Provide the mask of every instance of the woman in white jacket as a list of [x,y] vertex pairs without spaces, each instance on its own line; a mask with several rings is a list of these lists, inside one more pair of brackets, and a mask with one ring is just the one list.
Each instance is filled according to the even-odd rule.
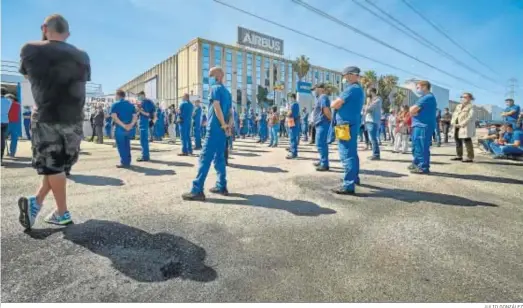
[[[467,163],[473,162],[474,158],[474,152],[472,139],[475,135],[476,130],[474,116],[474,110],[472,102],[475,99],[471,93],[463,93],[461,97],[461,103],[456,108],[452,115],[451,125],[454,127],[454,136],[456,144],[456,156],[450,160],[461,161]],[[463,142],[465,145],[467,153],[467,158],[463,158]]]

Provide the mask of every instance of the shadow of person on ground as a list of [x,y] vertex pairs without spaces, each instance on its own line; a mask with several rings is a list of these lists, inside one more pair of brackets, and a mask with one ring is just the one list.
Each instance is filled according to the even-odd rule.
[[260,154],[252,153],[247,153],[237,152],[239,151],[243,151],[243,149],[235,149],[229,154],[232,155],[236,156],[251,157],[255,157],[260,156]]
[[24,162],[9,160],[5,160],[4,158],[3,162],[5,166],[5,168],[9,169],[9,168],[13,169],[26,168],[31,168],[32,166],[33,165],[29,162]]
[[[382,170],[368,170],[362,169],[361,171],[360,169],[360,174],[378,176],[390,178],[396,178],[407,177],[408,175],[399,173]],[[331,171],[340,173],[344,173],[344,169],[342,168],[334,167],[330,167]]]
[[494,177],[482,175],[472,174],[457,174],[451,173],[435,172],[431,172],[430,175],[433,176],[437,176],[441,177],[458,179],[471,180],[486,182],[505,184],[516,184],[523,185],[523,180],[520,180],[512,178]]
[[278,167],[270,167],[256,166],[237,164],[229,163],[227,167],[230,168],[246,170],[263,172],[268,173],[286,173],[289,172]]
[[[295,159],[297,160],[304,160],[313,161],[317,161],[319,160],[319,156],[314,158],[306,157],[299,157]],[[330,159],[329,157],[329,163],[336,162],[340,162],[340,160],[338,159]]]
[[86,175],[72,173],[67,179],[76,183],[85,185],[94,186],[123,186],[124,182],[120,179],[110,177],[94,175]]
[[185,162],[173,161],[154,160],[150,160],[147,162],[158,164],[164,164],[168,166],[185,167],[194,167],[194,164]]
[[217,272],[212,268],[205,265],[206,251],[201,247],[181,237],[165,233],[152,234],[137,228],[111,221],[99,220],[89,220],[84,223],[78,224],[72,224],[63,228],[35,229],[25,233],[35,239],[44,239],[55,233],[62,232],[65,239],[83,247],[96,254],[110,259],[114,268],[126,276],[140,282],[161,282],[176,278],[187,279],[200,282],[209,282],[217,279]]
[[246,152],[257,153],[267,153],[270,151],[262,150],[256,150],[248,148],[242,147],[240,147],[237,149],[233,147],[233,154],[235,150]]
[[475,164],[497,165],[500,166],[523,166],[523,163],[516,161],[511,161],[513,162],[507,161],[494,160],[492,161],[474,161]]
[[131,165],[128,169],[128,170],[139,173],[143,173],[146,176],[157,176],[174,175],[176,174],[174,170],[167,170],[157,169],[136,165]]
[[237,198],[241,198],[244,200],[226,199],[218,199],[208,198],[207,202],[222,204],[241,205],[260,207],[271,209],[283,210],[298,216],[318,216],[322,215],[335,214],[335,210],[328,208],[324,208],[314,203],[308,201],[298,200],[288,201],[275,198],[270,196],[260,195],[249,195],[233,193],[228,195],[230,197]]
[[[407,163],[411,164],[412,162],[412,160],[408,160],[394,159],[388,159],[382,158],[378,161],[392,162],[403,163]],[[452,164],[447,162],[430,161],[430,164],[433,165],[447,165]]]
[[463,206],[467,207],[476,206],[499,207],[496,205],[491,203],[471,200],[466,198],[452,195],[422,191],[415,191],[392,188],[383,188],[366,184],[362,184],[361,187],[369,188],[375,190],[373,193],[358,193],[356,197],[367,197],[388,198],[410,203],[420,202],[422,201],[441,204],[444,205]]

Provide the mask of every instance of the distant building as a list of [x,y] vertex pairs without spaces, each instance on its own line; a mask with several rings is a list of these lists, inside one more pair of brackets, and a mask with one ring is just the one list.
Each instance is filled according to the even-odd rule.
[[[488,121],[492,120],[492,116],[491,114],[485,106],[479,105],[475,105],[473,106],[474,110],[474,120],[477,121]],[[461,104],[457,101],[451,100],[449,100],[449,109],[452,114],[455,110],[458,104]]]
[[491,105],[483,105],[483,106],[491,115],[491,120],[496,121],[502,121],[503,119],[501,115],[504,109],[501,107],[495,105],[489,104]]

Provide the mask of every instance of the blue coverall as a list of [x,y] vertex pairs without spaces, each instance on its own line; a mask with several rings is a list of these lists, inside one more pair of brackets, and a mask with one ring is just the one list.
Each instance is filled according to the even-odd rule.
[[300,121],[299,104],[296,102],[292,102],[290,108],[291,113],[290,117],[293,119],[295,124],[294,127],[289,127],[290,152],[291,157],[297,157],[298,155],[298,143],[300,135]]
[[[129,131],[125,130],[124,128],[117,124],[115,128],[115,140],[117,148],[120,158],[120,162],[121,166],[126,167],[130,166],[131,162],[131,135],[134,128]],[[135,106],[129,102],[121,99],[121,100],[115,102],[111,107],[110,115],[115,114],[123,124],[130,124],[137,111]]]
[[201,127],[202,113],[202,109],[199,105],[197,108],[196,106],[194,110],[193,125],[194,133],[195,145],[195,149],[198,150],[202,148],[201,137]]
[[203,193],[205,181],[209,171],[211,163],[214,159],[214,164],[217,174],[217,179],[216,188],[223,191],[227,189],[225,157],[226,139],[227,139],[226,132],[223,130],[215,112],[213,102],[218,101],[222,110],[226,122],[228,122],[232,106],[231,95],[227,88],[221,84],[216,84],[211,87],[210,95],[209,114],[207,129],[207,138],[203,146],[200,156],[197,176],[193,183],[191,191],[194,194]]
[[26,134],[28,140],[31,140],[31,132],[30,128],[31,124],[31,114],[32,114],[30,110],[27,110],[23,112],[23,117],[24,117],[23,121]]
[[193,106],[192,102],[187,101],[183,101],[180,105],[179,110],[180,108],[180,126],[182,146],[182,154],[192,154],[192,144],[190,134],[192,124]]
[[140,138],[140,142],[142,150],[142,156],[140,160],[146,161],[150,159],[149,144],[149,123],[155,112],[156,108],[153,102],[148,99],[144,99],[141,103],[141,107],[143,111],[149,114],[148,116],[141,113],[139,113],[139,120]]

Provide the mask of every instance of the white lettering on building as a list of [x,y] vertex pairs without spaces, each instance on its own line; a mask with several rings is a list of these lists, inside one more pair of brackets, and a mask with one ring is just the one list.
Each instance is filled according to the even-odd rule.
[[244,44],[246,43],[264,48],[269,49],[275,52],[279,52],[281,49],[281,43],[278,41],[273,39],[262,37],[253,33],[246,32],[244,36],[242,41]]

